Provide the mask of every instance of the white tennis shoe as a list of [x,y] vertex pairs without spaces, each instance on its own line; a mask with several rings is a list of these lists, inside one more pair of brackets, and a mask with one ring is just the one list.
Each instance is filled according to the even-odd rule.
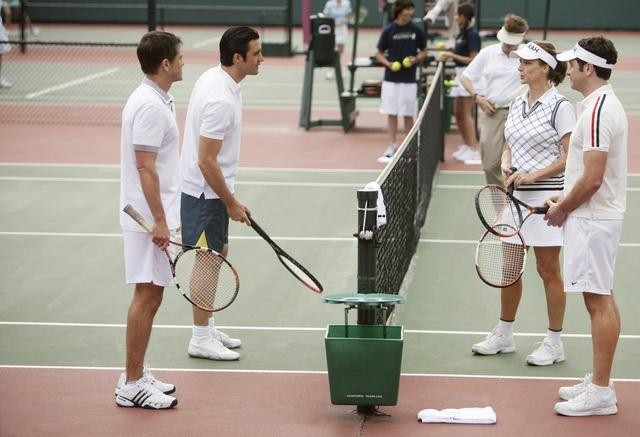
[[242,341],[240,339],[231,337],[227,334],[221,331],[220,331],[213,327],[212,326],[210,330],[213,338],[221,342],[223,346],[229,349],[234,349],[239,347],[242,345]]
[[452,157],[457,160],[463,160],[459,158],[463,156],[468,152],[466,151],[471,150],[469,146],[465,144],[461,144],[455,152],[453,152]]
[[[558,393],[560,398],[564,400],[569,400],[574,398],[584,392],[589,384],[592,383],[592,373],[587,373],[580,383],[572,386],[564,386],[559,389]],[[609,388],[615,392],[615,389],[613,381],[610,381]]]
[[[175,385],[163,382],[155,378],[151,372],[149,367],[146,363],[143,368],[143,377],[146,377],[153,386],[161,392],[165,394],[169,394],[174,393],[176,389]],[[117,397],[118,389],[123,387],[126,383],[126,374],[121,372],[116,388],[116,395]]]
[[586,383],[582,391],[576,396],[567,401],[555,403],[554,409],[558,414],[566,416],[583,416],[606,415],[612,415],[617,413],[617,400],[615,391],[608,387],[603,390],[601,390],[592,383]]
[[481,355],[494,355],[500,353],[510,353],[515,351],[515,343],[512,336],[507,337],[500,332],[497,325],[486,337],[482,342],[477,343],[472,346],[472,352]]
[[240,354],[225,347],[220,340],[212,338],[202,344],[198,344],[191,340],[188,347],[188,355],[195,358],[204,358],[212,360],[228,361],[239,360]]
[[116,394],[115,401],[118,406],[125,407],[139,407],[149,409],[166,409],[175,407],[178,400],[171,396],[165,394],[158,390],[148,377],[143,377],[134,383],[130,384],[125,384],[116,390]]
[[564,361],[565,357],[563,345],[561,341],[557,344],[552,343],[547,337],[541,342],[536,344],[540,345],[527,357],[526,361],[528,365],[545,366]]

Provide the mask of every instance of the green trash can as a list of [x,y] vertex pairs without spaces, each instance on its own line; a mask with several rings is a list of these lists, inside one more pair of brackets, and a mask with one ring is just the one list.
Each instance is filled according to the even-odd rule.
[[403,346],[403,326],[367,325],[328,325],[325,341],[331,400],[334,405],[397,405]]
[[379,293],[343,293],[323,297],[324,302],[345,305],[345,325],[328,325],[325,340],[327,366],[332,404],[366,406],[396,405],[397,401],[401,369],[403,342],[403,326],[379,324],[366,324],[350,325],[348,321],[349,310],[355,308],[381,310],[383,316],[381,320],[385,322],[387,312],[392,306],[405,303],[406,299],[402,296]]

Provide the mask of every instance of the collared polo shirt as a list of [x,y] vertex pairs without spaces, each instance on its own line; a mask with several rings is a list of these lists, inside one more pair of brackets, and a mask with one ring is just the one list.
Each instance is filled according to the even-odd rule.
[[[126,204],[130,204],[144,216],[150,224],[154,222],[143,192],[134,151],[149,151],[157,154],[155,163],[159,179],[160,193],[168,227],[173,230],[180,226],[179,205],[180,201],[179,148],[179,133],[176,121],[175,109],[172,96],[161,89],[151,80],[145,78],[129,97],[122,113],[121,144],[121,166],[120,211]],[[127,215],[121,212],[120,223],[123,230],[145,231]]]
[[204,193],[205,199],[220,198],[207,183],[198,165],[199,147],[199,138],[203,137],[222,141],[222,146],[217,158],[221,170],[228,188],[233,194],[235,179],[239,161],[242,121],[242,98],[240,85],[225,72],[220,65],[204,72],[194,85],[189,102],[185,126],[181,163],[182,179],[182,191],[190,196],[199,197]]
[[571,136],[565,172],[565,191],[568,193],[584,173],[583,153],[608,153],[606,167],[602,185],[590,199],[568,215],[596,219],[623,219],[626,208],[627,173],[627,155],[628,121],[623,107],[610,85],[605,85],[594,91],[588,96],[577,104],[577,110],[578,118],[576,127]]

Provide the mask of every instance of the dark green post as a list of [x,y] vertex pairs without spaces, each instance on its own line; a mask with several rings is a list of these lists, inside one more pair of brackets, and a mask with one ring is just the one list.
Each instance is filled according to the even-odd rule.
[[156,0],[148,0],[147,5],[148,3],[148,30],[151,31],[156,30]]

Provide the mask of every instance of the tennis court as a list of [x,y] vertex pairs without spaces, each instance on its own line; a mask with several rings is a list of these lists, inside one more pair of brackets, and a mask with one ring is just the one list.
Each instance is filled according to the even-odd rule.
[[[630,117],[628,209],[617,263],[616,290],[623,326],[613,371],[620,410],[614,417],[562,418],[553,412],[557,388],[582,376],[592,365],[588,317],[580,296],[568,298],[563,338],[568,360],[550,367],[527,366],[524,359],[546,332],[544,292],[530,261],[525,274],[525,289],[516,328],[517,352],[493,357],[473,356],[469,348],[495,325],[500,294],[479,282],[473,264],[475,245],[483,230],[473,210],[473,195],[484,179],[478,168],[453,163],[449,157],[460,140],[455,133],[446,136],[445,160],[437,175],[427,217],[404,291],[408,304],[397,306],[392,323],[403,325],[405,333],[398,405],[380,408],[387,416],[360,416],[351,407],[330,405],[324,345],[326,325],[343,323],[342,307],[327,304],[293,280],[275,259],[271,250],[251,229],[234,223],[230,229],[230,259],[241,275],[241,291],[234,305],[215,316],[218,327],[243,340],[240,361],[227,363],[188,358],[186,351],[191,329],[191,310],[175,290],[168,289],[157,317],[147,357],[156,375],[177,385],[178,408],[164,412],[116,408],[112,393],[123,364],[125,320],[132,290],[123,283],[122,244],[118,222],[119,158],[119,126],[3,122],[0,152],[0,241],[6,250],[0,268],[4,280],[0,288],[0,436],[141,435],[210,435],[338,436],[417,435],[463,436],[552,434],[627,435],[640,426],[635,409],[640,399],[640,298],[635,291],[640,240],[640,152],[632,146],[640,139],[640,97],[633,80],[640,68],[637,34],[617,32],[611,35],[621,53],[621,66],[611,80]],[[238,195],[273,238],[318,276],[328,294],[357,291],[356,191],[377,177],[382,168],[375,160],[385,146],[385,119],[377,113],[375,100],[363,101],[355,130],[346,135],[338,128],[303,129],[296,127],[304,60],[299,58],[266,60],[258,77],[249,78],[243,87],[246,109]],[[124,73],[121,82],[95,85],[119,76],[121,70],[73,86],[48,92],[39,106],[69,98],[69,90],[86,100],[119,106],[139,78]],[[493,406],[499,420],[495,426],[420,424],[415,417],[421,409]],[[185,80],[174,87],[181,124],[192,82],[216,57],[212,46],[210,56],[185,56]],[[337,114],[334,83],[317,82],[320,114]],[[192,28],[168,28],[193,45],[212,37],[206,29],[191,34]],[[549,37],[560,47],[571,46],[580,35],[562,31]],[[15,86],[10,91],[17,101],[27,91]],[[104,101],[91,90],[111,88]],[[50,32],[83,31],[57,25]],[[119,35],[141,31],[121,26]],[[117,66],[101,65],[90,76]],[[42,90],[56,86],[44,82],[34,88]]]

